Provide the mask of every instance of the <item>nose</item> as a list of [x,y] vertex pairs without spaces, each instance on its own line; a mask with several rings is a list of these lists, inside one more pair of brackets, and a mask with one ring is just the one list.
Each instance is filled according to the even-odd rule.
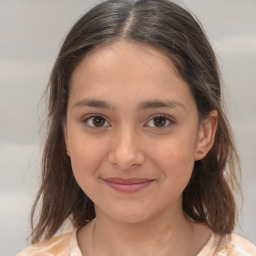
[[139,136],[134,129],[126,127],[121,129],[120,129],[117,133],[113,135],[113,138],[111,142],[111,149],[108,157],[110,162],[114,165],[119,167],[120,169],[127,170],[140,165],[144,163],[145,159],[145,155],[142,149],[144,149],[143,148],[140,142]]

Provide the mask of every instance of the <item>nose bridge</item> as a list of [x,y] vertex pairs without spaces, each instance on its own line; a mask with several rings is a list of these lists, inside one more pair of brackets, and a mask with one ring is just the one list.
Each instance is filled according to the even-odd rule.
[[117,136],[117,144],[120,150],[131,154],[134,154],[134,151],[136,151],[136,139],[135,141],[136,133],[135,128],[130,126],[130,127],[123,125],[123,127],[117,132],[119,133]]
[[117,130],[113,136],[112,151],[111,149],[110,155],[110,159],[112,163],[119,165],[120,168],[125,169],[131,168],[133,166],[143,163],[144,159],[144,155],[142,151],[142,148],[140,144],[140,137],[137,131],[136,132],[136,128],[131,125],[123,124]]

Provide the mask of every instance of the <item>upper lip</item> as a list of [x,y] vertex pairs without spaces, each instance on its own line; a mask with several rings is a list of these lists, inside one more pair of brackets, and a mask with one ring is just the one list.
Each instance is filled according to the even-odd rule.
[[115,177],[112,177],[108,178],[103,178],[103,180],[105,180],[107,182],[118,184],[125,184],[123,185],[136,184],[144,183],[147,182],[152,181],[155,179],[141,178],[123,178]]

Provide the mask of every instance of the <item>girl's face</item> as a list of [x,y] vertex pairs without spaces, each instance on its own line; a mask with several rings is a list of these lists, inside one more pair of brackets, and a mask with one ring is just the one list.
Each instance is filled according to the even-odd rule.
[[212,145],[213,138],[214,122],[212,118],[207,121],[199,122],[196,104],[186,82],[178,75],[172,62],[162,52],[148,45],[122,41],[106,46],[102,46],[84,58],[74,71],[71,79],[68,103],[66,125],[64,131],[66,143],[75,178],[82,189],[95,204],[96,215],[106,216],[114,220],[125,222],[141,222],[165,212],[182,211],[182,193],[188,183],[192,173],[194,161],[203,158]]

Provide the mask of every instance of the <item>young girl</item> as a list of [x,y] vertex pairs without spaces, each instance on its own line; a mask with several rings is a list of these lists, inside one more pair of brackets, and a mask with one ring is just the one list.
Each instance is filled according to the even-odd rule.
[[[235,224],[236,210],[232,191],[239,186],[236,177],[236,166],[239,170],[239,162],[226,116],[223,111],[217,62],[212,49],[200,25],[190,13],[168,0],[110,0],[101,3],[84,15],[71,29],[61,49],[52,72],[49,84],[49,130],[43,157],[42,183],[32,210],[32,245],[17,255],[128,256],[175,255],[179,256],[212,255],[256,255],[256,248],[248,241],[232,233]],[[53,237],[68,219],[75,226],[72,232]],[[33,226],[36,207],[41,202],[42,206],[37,224]]]

